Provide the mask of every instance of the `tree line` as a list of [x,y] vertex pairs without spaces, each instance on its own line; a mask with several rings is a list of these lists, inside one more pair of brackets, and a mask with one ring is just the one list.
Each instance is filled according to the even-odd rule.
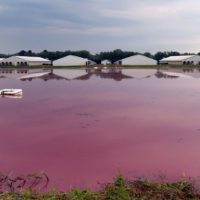
[[[45,50],[41,52],[37,53],[33,52],[30,50],[27,51],[23,50],[22,50],[17,53],[8,55],[4,54],[0,54],[0,58],[4,58],[15,55],[22,56],[37,56],[45,58],[47,58],[50,60],[55,60],[69,55],[73,55],[92,60],[98,63],[99,63],[103,60],[109,60],[113,63],[116,61],[123,59],[127,57],[139,54],[152,58],[158,61],[162,59],[170,56],[185,55],[190,55],[193,53],[184,53],[182,54],[176,51],[166,51],[162,52],[160,51],[154,54],[152,54],[149,52],[142,53],[131,51],[124,51],[120,49],[115,49],[117,50],[102,52],[94,54],[93,54],[86,50],[74,51],[69,50],[65,51],[51,51]],[[200,53],[197,54],[200,55]]]

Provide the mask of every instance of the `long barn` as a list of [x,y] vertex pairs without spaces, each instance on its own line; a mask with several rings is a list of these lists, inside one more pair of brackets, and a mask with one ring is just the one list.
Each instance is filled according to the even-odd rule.
[[198,55],[185,55],[181,56],[171,56],[163,59],[159,61],[160,64],[175,65],[195,65],[200,64],[200,56]]
[[51,61],[50,60],[39,57],[20,56],[11,56],[11,57],[3,59],[4,60],[0,60],[0,65],[3,66],[35,66],[46,65],[50,65],[51,63]]

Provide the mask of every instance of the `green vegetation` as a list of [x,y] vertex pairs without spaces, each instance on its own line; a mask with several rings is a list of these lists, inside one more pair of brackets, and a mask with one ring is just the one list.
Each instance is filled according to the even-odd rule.
[[113,182],[105,185],[98,191],[94,191],[87,189],[86,190],[74,189],[68,192],[59,192],[55,190],[45,193],[38,193],[31,188],[24,190],[8,192],[0,192],[0,200],[166,200],[187,200],[192,199],[196,200],[200,199],[200,194],[195,188],[193,184],[189,182],[183,180],[175,183],[170,183],[162,181],[163,182],[154,182],[147,180],[143,180],[129,181],[125,179],[122,175],[118,175]]
[[79,57],[87,58],[91,60],[93,60],[99,64],[101,60],[109,60],[113,63],[124,58],[138,54],[141,54],[154,59],[158,61],[166,57],[180,55],[189,55],[193,53],[184,53],[182,54],[178,52],[174,51],[170,51],[158,52],[154,54],[148,53],[150,52],[141,53],[133,51],[122,51],[121,49],[117,49],[112,51],[106,52],[101,52],[96,54],[92,54],[88,51],[87,50],[73,51],[69,50],[65,51],[49,51],[45,50],[41,52],[37,53],[33,52],[30,50],[27,51],[23,50],[14,54],[7,55],[5,54],[0,54],[0,58],[8,57],[13,55],[26,56],[39,56],[44,58],[48,58],[50,60],[55,60],[61,58],[65,56],[72,55],[81,56]]

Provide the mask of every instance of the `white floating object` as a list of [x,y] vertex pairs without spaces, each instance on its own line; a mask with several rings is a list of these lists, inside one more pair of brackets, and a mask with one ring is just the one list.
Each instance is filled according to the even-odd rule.
[[5,95],[17,96],[21,96],[23,93],[22,89],[3,89],[1,90],[0,91],[0,95],[4,96]]

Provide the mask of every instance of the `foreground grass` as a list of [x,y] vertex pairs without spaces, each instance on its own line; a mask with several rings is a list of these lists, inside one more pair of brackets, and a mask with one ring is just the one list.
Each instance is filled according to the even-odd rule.
[[0,200],[166,200],[186,200],[193,199],[197,200],[200,199],[200,193],[194,188],[193,184],[186,181],[180,181],[175,183],[171,183],[163,182],[158,183],[145,180],[128,181],[124,177],[120,175],[115,179],[113,183],[110,183],[102,187],[102,189],[96,192],[88,189],[84,190],[74,189],[70,191],[65,193],[63,192],[51,191],[47,193],[43,194],[37,193],[30,189],[19,192],[0,192]]

